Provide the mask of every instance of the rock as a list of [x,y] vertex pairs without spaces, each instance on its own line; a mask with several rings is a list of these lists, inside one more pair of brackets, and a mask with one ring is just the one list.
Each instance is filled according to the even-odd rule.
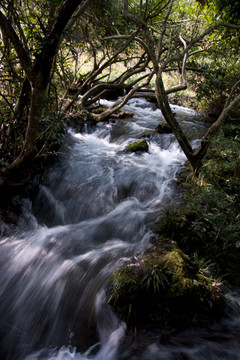
[[149,147],[145,139],[141,140],[140,140],[133,143],[128,144],[126,148],[124,149],[128,152],[148,152]]
[[155,128],[155,131],[161,134],[167,133],[166,134],[170,133],[174,133],[173,132],[170,126],[165,122],[161,123]]

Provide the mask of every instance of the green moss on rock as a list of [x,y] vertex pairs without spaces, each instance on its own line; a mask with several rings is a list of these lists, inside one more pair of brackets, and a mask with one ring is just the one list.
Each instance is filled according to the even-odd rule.
[[122,319],[127,322],[129,327],[152,325],[156,326],[173,327],[179,329],[194,325],[205,325],[219,317],[223,309],[223,301],[218,288],[214,286],[211,279],[199,273],[196,265],[173,243],[171,249],[166,251],[156,247],[137,261],[135,260],[128,265],[119,269],[113,276],[111,280],[111,285],[108,291],[109,297],[109,302]]
[[149,147],[146,141],[146,140],[142,139],[144,140],[140,140],[133,143],[128,144],[125,150],[128,152],[148,152]]

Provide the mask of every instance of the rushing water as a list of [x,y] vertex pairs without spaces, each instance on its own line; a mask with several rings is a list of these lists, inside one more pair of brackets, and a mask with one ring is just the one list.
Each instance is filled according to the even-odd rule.
[[[131,335],[106,303],[104,289],[112,273],[132,256],[138,256],[147,246],[152,235],[151,229],[163,206],[170,206],[180,200],[175,183],[176,174],[185,162],[185,158],[171,134],[161,135],[154,132],[156,125],[163,120],[160,111],[142,99],[130,101],[124,108],[135,113],[133,118],[102,124],[81,134],[69,129],[65,146],[58,162],[44,175],[44,180],[31,198],[15,198],[15,202],[21,209],[13,227],[1,222],[0,259],[0,360],[55,360],[86,359],[105,360],[136,359],[169,360],[186,359],[193,360],[240,359],[240,323],[238,309],[239,296],[233,296],[236,310],[220,323],[206,329],[197,330],[189,329],[177,335],[173,330],[145,329]],[[174,111],[194,143],[202,134],[204,126],[197,121],[196,114],[190,110],[174,106]],[[125,153],[124,149],[127,143],[146,137],[150,152],[141,154]]]

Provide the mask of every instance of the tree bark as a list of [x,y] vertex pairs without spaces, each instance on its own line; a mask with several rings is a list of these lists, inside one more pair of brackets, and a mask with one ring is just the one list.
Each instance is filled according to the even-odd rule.
[[193,160],[193,150],[185,134],[176,119],[175,119],[169,104],[166,92],[164,88],[162,77],[161,70],[159,70],[156,77],[155,88],[155,93],[159,108],[160,108],[165,119],[173,131],[174,135],[175,135],[177,140],[188,160],[189,160],[191,164]]
[[22,114],[26,106],[29,105],[31,98],[31,86],[29,82],[27,76],[24,80],[24,82],[18,99],[16,104],[14,108],[14,113],[13,118],[17,120]]
[[33,152],[36,145],[37,134],[39,126],[39,122],[42,116],[43,108],[45,97],[45,93],[46,89],[44,88],[40,89],[36,87],[37,88],[32,88],[31,95],[31,105],[30,109],[29,120],[24,142],[23,149],[23,153],[26,158],[29,155]]
[[28,125],[23,146],[22,150],[20,154],[10,165],[5,172],[12,172],[17,169],[30,157],[35,155],[36,150],[36,141],[38,132],[39,124],[42,115],[45,93],[45,89],[32,88],[31,95],[31,104]]

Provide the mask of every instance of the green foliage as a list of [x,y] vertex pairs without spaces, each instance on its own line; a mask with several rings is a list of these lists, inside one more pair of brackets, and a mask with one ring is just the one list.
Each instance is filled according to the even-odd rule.
[[[218,63],[216,62],[208,66],[206,63],[204,71],[202,74],[196,74],[191,78],[189,80],[196,93],[196,97],[197,105],[199,109],[204,109],[204,111],[214,116],[218,116],[221,112],[235,82],[237,78],[240,67],[240,63],[238,60],[233,67],[229,60],[228,65],[222,61],[221,67],[217,67]],[[240,111],[240,107],[239,106],[231,111],[233,117],[234,115]],[[231,61],[235,61],[234,57]]]
[[[188,61],[188,66],[195,68],[201,69],[203,73],[197,72],[188,72],[188,81],[193,90],[196,92],[196,99],[198,108],[207,111],[212,114],[217,116],[221,111],[231,91],[234,84],[239,77],[240,66],[239,37],[239,32],[222,26],[217,32],[210,33],[202,42],[200,51],[194,57],[190,57]],[[220,21],[224,21],[228,22],[227,16],[227,2],[233,10],[233,2],[217,0],[208,3],[201,16],[202,20],[204,15],[204,21],[205,25],[202,25],[201,31],[207,26],[213,25]],[[221,2],[222,8],[219,7]]]
[[146,289],[151,291],[152,288],[154,294],[160,293],[161,289],[163,289],[168,288],[170,284],[169,283],[168,277],[166,272],[167,266],[167,262],[162,264],[161,263],[157,263],[147,260],[145,265],[147,265],[148,269],[148,271],[145,276],[141,279],[141,285],[144,289],[146,286]]
[[[236,144],[235,141],[240,141],[240,128],[238,124],[237,126],[237,121],[235,124],[231,121],[225,124],[224,123],[223,130],[222,128],[225,138],[233,138],[227,141],[232,142],[230,143],[234,145]],[[237,115],[240,116],[240,113]],[[236,153],[235,150],[234,152]]]
[[226,21],[234,23],[240,23],[240,1],[238,0],[215,0],[214,3],[215,1],[217,11],[217,15],[224,21]]
[[[2,132],[0,142],[1,166],[7,166],[18,156],[22,149],[28,123],[31,96],[30,89],[26,90],[26,75],[24,72],[24,64],[20,60],[13,45],[6,35],[3,30],[0,34],[1,76],[0,119],[0,124]],[[49,5],[49,1],[33,2],[21,2],[12,6],[12,2],[2,2],[1,10],[5,16],[9,19],[21,43],[33,64],[37,59],[43,47],[51,22],[62,4],[62,1],[54,0]],[[47,153],[57,146],[60,142],[61,130],[57,119],[49,115],[40,123],[38,138],[39,148],[36,149],[36,153],[41,153],[44,147]],[[45,113],[52,113],[53,109],[57,109],[58,96],[60,92],[56,89],[64,89],[56,80],[56,87],[54,83],[57,78],[52,75],[52,82],[49,88],[47,100],[45,103]],[[66,75],[63,71],[62,78]],[[50,126],[50,117],[52,123]]]
[[[190,176],[185,175],[185,181],[184,185],[187,189],[186,198],[184,204],[181,208],[174,211],[166,210],[166,215],[160,222],[157,227],[158,232],[178,243],[178,244],[183,251],[199,260],[202,259],[212,265],[208,270],[215,276],[219,276],[224,278],[235,284],[239,284],[240,278],[239,268],[240,254],[239,242],[240,238],[240,191],[239,154],[240,144],[236,132],[239,131],[239,126],[235,126],[232,138],[232,132],[226,132],[225,136],[219,135],[212,144],[208,156],[203,165],[200,175],[198,179],[194,179]],[[228,134],[229,137],[224,137]]]
[[38,155],[44,156],[46,157],[50,155],[58,153],[60,147],[63,143],[65,132],[63,122],[61,118],[54,113],[50,113],[43,117],[41,121],[40,126],[38,133],[37,145],[39,150]]
[[122,31],[127,27],[127,23],[122,16],[123,6],[123,2],[118,0],[114,1],[105,0],[102,8],[103,16],[106,22],[106,18],[107,19],[109,23],[109,27],[111,26],[115,28],[115,30],[118,29],[118,31]]

